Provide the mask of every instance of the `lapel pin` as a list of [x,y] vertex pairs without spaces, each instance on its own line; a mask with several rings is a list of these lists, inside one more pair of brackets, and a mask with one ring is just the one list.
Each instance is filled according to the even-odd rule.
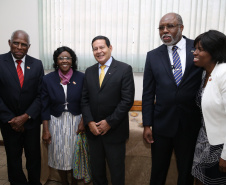
[[77,82],[73,81],[73,84],[76,85],[76,83]]
[[29,65],[28,67],[27,65],[27,69],[30,69]]
[[209,79],[209,81],[212,81],[212,78],[210,74]]
[[111,74],[110,72],[109,74]]

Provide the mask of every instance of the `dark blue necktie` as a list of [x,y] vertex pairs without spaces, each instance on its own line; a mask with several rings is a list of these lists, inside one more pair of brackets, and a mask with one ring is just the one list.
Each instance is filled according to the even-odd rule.
[[181,61],[179,56],[177,52],[178,47],[177,46],[173,46],[172,51],[173,49],[173,56],[174,72],[174,77],[177,85],[178,87],[180,83],[182,78],[182,70]]

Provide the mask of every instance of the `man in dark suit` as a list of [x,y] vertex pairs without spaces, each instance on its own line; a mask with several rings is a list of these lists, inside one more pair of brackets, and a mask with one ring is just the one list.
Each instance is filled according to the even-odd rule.
[[[29,35],[25,32],[21,30],[16,30],[12,35],[10,40],[8,41],[11,51],[5,54],[0,55],[0,66],[1,64],[0,73],[0,105],[1,103],[0,112],[1,131],[6,151],[8,170],[8,177],[11,185],[24,185],[29,184],[36,185],[40,185],[40,122],[41,124],[40,115],[41,108],[40,95],[42,79],[44,73],[42,63],[42,62],[26,54],[30,46]],[[26,178],[22,169],[22,156],[23,150],[24,148],[26,159],[26,168],[28,172],[28,181]]]
[[91,168],[93,176],[93,185],[107,185],[108,183],[106,176],[106,160],[110,170],[112,185],[125,185],[125,142],[129,135],[129,127],[128,112],[133,104],[134,98],[134,83],[132,70],[131,66],[116,60],[111,56],[112,47],[108,38],[104,36],[97,36],[92,41],[93,54],[98,63],[86,69],[82,97],[82,112],[85,126],[86,126],[90,152],[91,164]]
[[178,171],[178,185],[193,185],[193,179],[191,175],[191,170],[196,140],[201,123],[200,118],[200,113],[195,101],[196,94],[201,82],[202,70],[194,66],[192,51],[194,52],[193,41],[182,36],[182,32],[184,28],[181,16],[175,13],[168,13],[161,18],[159,25],[159,31],[160,37],[164,44],[148,53],[147,55],[144,74],[143,85],[142,109],[144,130],[143,135],[144,139],[149,143],[151,143],[152,155],[152,168],[150,184],[153,185],[164,185],[165,183],[168,170],[173,149],[175,152]]

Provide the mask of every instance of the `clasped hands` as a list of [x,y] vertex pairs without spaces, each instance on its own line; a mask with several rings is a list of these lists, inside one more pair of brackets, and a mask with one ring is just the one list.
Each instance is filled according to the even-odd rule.
[[8,122],[11,126],[13,130],[15,130],[17,132],[22,132],[24,131],[24,127],[23,126],[26,121],[27,121],[29,116],[27,115],[29,114],[24,113],[26,114],[23,114],[19,116],[17,116],[13,118],[9,121]]
[[97,136],[100,135],[105,135],[108,131],[109,129],[110,131],[111,126],[108,124],[106,120],[100,120],[102,121],[95,123],[97,122],[92,121],[88,123],[88,125],[90,129],[90,130],[93,134]]

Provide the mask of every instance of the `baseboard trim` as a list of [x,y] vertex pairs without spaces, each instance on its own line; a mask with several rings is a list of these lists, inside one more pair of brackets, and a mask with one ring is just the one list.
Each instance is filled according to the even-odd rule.
[[135,100],[133,105],[131,109],[129,110],[134,111],[142,111],[142,101]]

